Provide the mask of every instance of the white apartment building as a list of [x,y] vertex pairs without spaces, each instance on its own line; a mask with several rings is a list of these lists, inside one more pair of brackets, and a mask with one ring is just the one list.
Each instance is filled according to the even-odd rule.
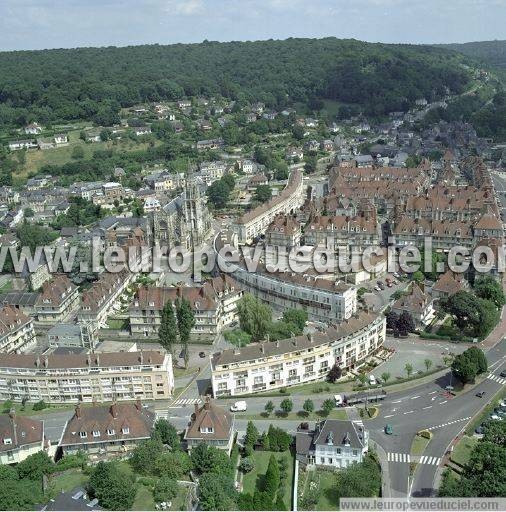
[[265,233],[267,228],[278,214],[289,214],[300,208],[304,201],[304,192],[303,175],[301,170],[295,170],[290,174],[287,185],[280,194],[274,197],[269,201],[246,213],[239,218],[234,227],[239,239],[239,243],[244,244],[252,242],[254,238],[261,234]]
[[34,354],[0,354],[0,400],[22,401],[26,397],[30,402],[43,401],[50,404],[61,403],[119,401],[140,399],[145,400],[159,400],[171,398],[174,388],[174,381],[171,355],[160,351],[151,351],[78,354],[53,354],[41,356]]
[[62,322],[68,317],[71,312],[77,308],[79,301],[79,290],[69,279],[66,275],[60,275],[51,281],[46,281],[42,286],[42,291],[35,305],[35,310],[38,322],[50,325]]
[[338,329],[330,329],[326,332],[299,336],[274,342],[263,342],[236,349],[228,349],[211,355],[212,387],[214,396],[235,396],[265,391],[310,382],[324,380],[332,366],[337,365],[344,370],[351,369],[362,363],[382,346],[386,335],[386,320],[384,316],[365,312],[358,317],[354,317],[340,325]]
[[35,345],[36,341],[35,333],[32,319],[20,310],[10,305],[3,305],[0,310],[0,352],[6,354],[17,353],[25,351],[31,348]]

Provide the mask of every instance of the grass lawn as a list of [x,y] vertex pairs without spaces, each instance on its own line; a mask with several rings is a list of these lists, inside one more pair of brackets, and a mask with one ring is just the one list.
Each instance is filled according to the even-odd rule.
[[412,442],[410,453],[413,456],[421,456],[424,452],[427,446],[430,441],[430,439],[417,435],[416,434]]
[[75,404],[55,405],[47,405],[46,409],[38,410],[33,410],[34,403],[26,403],[23,409],[22,403],[14,403],[10,404],[5,402],[0,402],[0,413],[8,413],[11,407],[15,409],[17,415],[22,416],[29,416],[50,413],[57,411],[71,410],[75,408]]
[[8,280],[1,288],[0,286],[0,293],[4,293],[12,290],[12,280]]
[[243,492],[253,494],[257,486],[261,481],[267,470],[269,460],[271,455],[274,454],[277,459],[285,458],[289,461],[288,470],[287,469],[288,477],[285,483],[285,492],[284,501],[286,506],[291,510],[294,463],[294,458],[291,452],[288,450],[284,452],[258,451],[254,451],[253,456],[255,467],[251,472],[244,475],[243,482]]
[[464,436],[457,444],[454,449],[451,455],[451,460],[457,464],[463,466],[468,462],[472,450],[478,442],[478,438],[468,436]]
[[155,503],[153,499],[152,491],[146,486],[142,484],[138,484],[138,488],[134,502],[132,506],[132,510],[136,511],[147,510],[155,510]]
[[175,378],[187,376],[192,375],[197,372],[198,372],[198,368],[182,368],[174,366],[173,368],[174,376]]
[[54,486],[55,491],[59,493],[61,491],[68,492],[79,486],[84,486],[88,481],[89,477],[82,473],[81,469],[74,468],[76,469],[71,469],[58,474],[53,475],[50,482],[52,486]]
[[301,420],[305,421],[310,420],[333,419],[346,420],[347,416],[346,410],[342,409],[333,409],[327,416],[321,411],[316,411],[308,415],[304,411],[292,412],[288,414],[280,413],[274,413],[268,416],[266,413],[254,414],[236,414],[236,417],[243,419],[248,419],[255,420],[262,419],[289,420]]
[[107,320],[107,324],[108,328],[116,330],[122,330],[127,329],[129,324],[129,320],[128,319],[116,318],[110,318]]
[[329,471],[318,471],[319,480],[320,484],[319,489],[319,499],[315,508],[320,511],[333,510],[338,510],[338,496],[336,492],[336,473]]

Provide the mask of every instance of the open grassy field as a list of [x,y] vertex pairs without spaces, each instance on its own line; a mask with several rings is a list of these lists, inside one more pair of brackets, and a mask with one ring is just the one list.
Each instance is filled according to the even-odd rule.
[[273,453],[277,459],[285,458],[289,463],[287,472],[288,476],[285,486],[284,504],[291,510],[294,466],[294,458],[292,453],[288,450],[284,452],[255,451],[252,456],[255,466],[251,472],[244,475],[243,484],[243,492],[253,494],[257,486],[261,485],[263,475],[265,475],[268,465],[270,457]]
[[72,490],[77,487],[81,487],[85,485],[88,481],[89,477],[82,473],[81,469],[71,469],[58,474],[52,475],[50,479],[50,483],[54,488],[56,492],[68,492]]
[[25,178],[30,175],[36,173],[40,167],[47,164],[54,165],[62,165],[72,161],[72,152],[75,147],[82,147],[84,154],[84,159],[90,159],[95,151],[109,149],[113,148],[119,151],[129,151],[144,150],[148,147],[148,143],[135,141],[127,138],[113,141],[102,142],[86,143],[79,138],[80,130],[68,131],[69,140],[69,144],[66,146],[43,150],[30,150],[26,152],[26,160],[24,164],[14,177],[20,179]]

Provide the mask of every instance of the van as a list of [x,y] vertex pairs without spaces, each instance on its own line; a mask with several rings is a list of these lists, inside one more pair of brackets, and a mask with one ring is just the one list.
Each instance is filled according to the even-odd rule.
[[334,397],[336,407],[340,407],[343,406],[344,402],[344,399],[342,395],[338,394],[337,393]]
[[246,401],[237,401],[239,402],[235,402],[230,408],[230,411],[235,412],[242,412],[247,410],[247,406]]
[[374,375],[369,375],[369,383],[371,386],[375,386],[377,383],[376,379]]

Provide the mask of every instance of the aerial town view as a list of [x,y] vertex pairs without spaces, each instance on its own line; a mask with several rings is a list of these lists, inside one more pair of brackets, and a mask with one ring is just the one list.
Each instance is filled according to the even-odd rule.
[[499,0],[106,0],[0,0],[0,510],[77,511],[110,510],[147,511],[506,510],[506,4]]

